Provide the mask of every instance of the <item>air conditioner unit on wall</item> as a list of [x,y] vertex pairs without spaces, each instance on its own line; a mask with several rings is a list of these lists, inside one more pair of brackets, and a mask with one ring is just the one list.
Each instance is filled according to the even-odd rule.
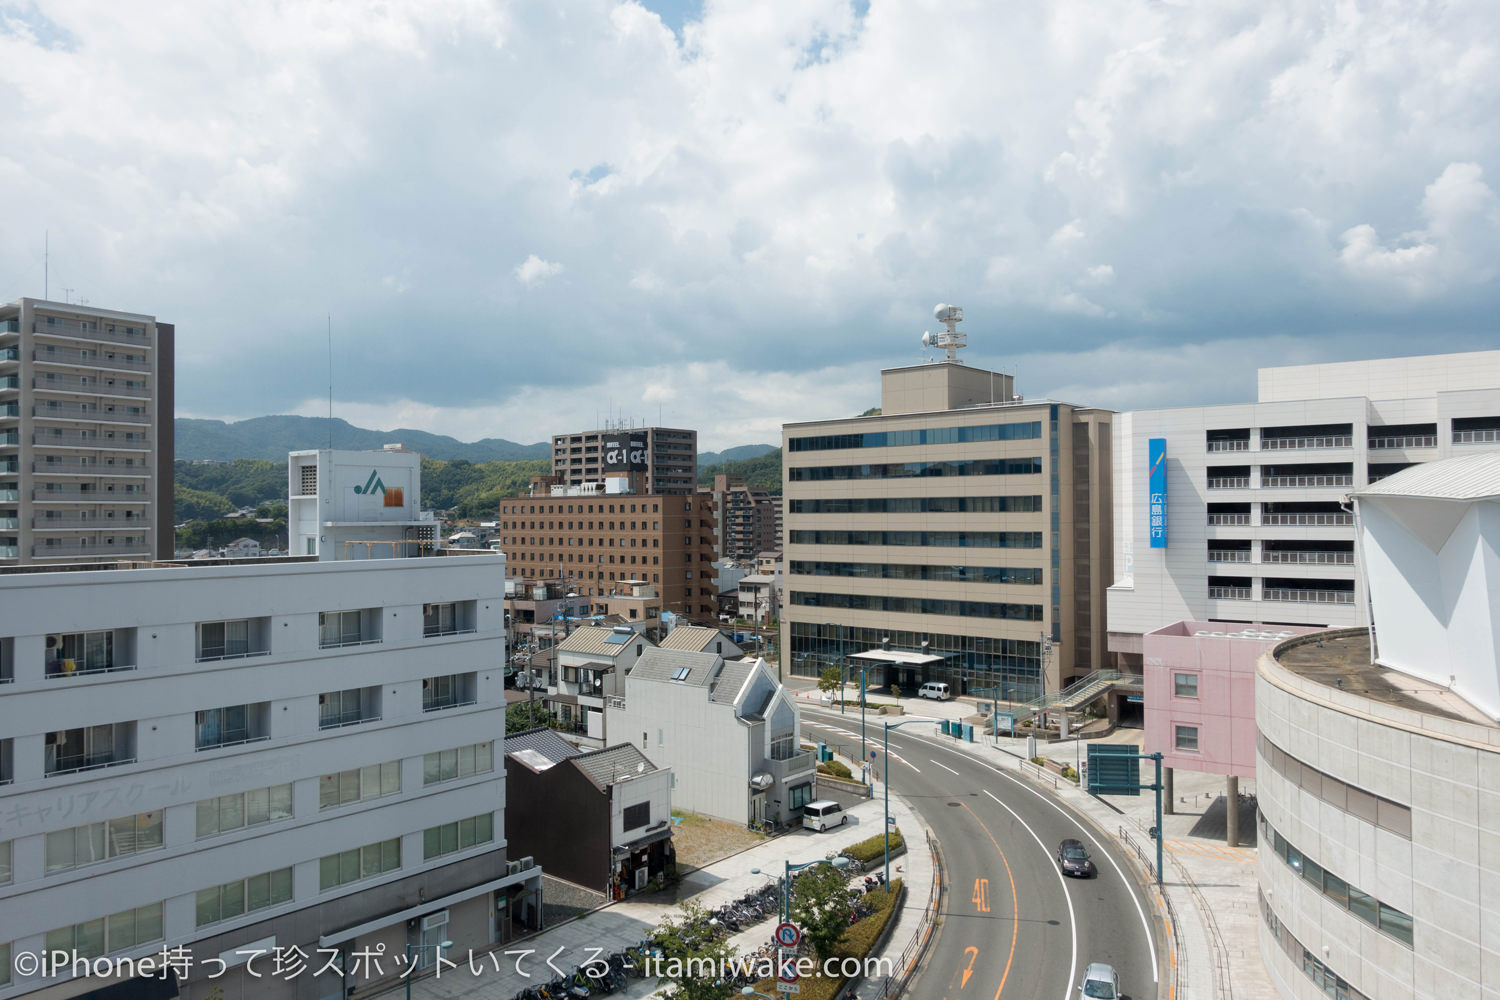
[[421,930],[425,932],[440,927],[447,925],[449,921],[449,910],[444,910],[436,913],[425,916],[421,919]]
[[50,649],[58,649],[62,644],[62,635],[58,634],[46,635],[45,648]]
[[507,863],[507,875],[514,875],[523,870],[519,860],[509,860]]
[[522,871],[535,867],[533,856],[526,856],[519,859],[518,863]]

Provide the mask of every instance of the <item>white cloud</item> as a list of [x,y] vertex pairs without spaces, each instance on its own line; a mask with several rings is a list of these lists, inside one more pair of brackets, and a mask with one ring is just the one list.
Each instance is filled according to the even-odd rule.
[[514,269],[514,274],[517,280],[528,287],[533,287],[561,273],[564,267],[559,263],[545,260],[531,253],[523,262]]
[[[907,356],[939,299],[964,305],[976,356],[1027,337],[1083,354],[1117,342],[1201,360],[1201,345],[1251,343],[1292,331],[1314,356],[1374,341],[1343,337],[1360,328],[1421,332],[1424,350],[1464,350],[1500,311],[1500,227],[1490,181],[1500,161],[1500,7],[1490,4],[1348,6],[1336,0],[1273,0],[1246,6],[1107,0],[1096,6],[881,1],[857,18],[852,0],[710,3],[675,36],[645,4],[615,0],[501,6],[482,0],[251,5],[222,0],[143,8],[107,0],[0,1],[0,178],[10,239],[0,242],[0,299],[41,292],[41,232],[51,230],[53,288],[72,287],[96,304],[154,313],[179,325],[178,399],[186,412],[283,411],[319,394],[317,337],[332,312],[340,384],[360,388],[350,407],[406,398],[461,438],[505,432],[492,418],[537,423],[517,400],[580,400],[608,385],[630,406],[658,382],[676,387],[677,420],[731,445],[756,421],[798,420],[818,411],[822,393],[802,373],[860,367],[850,400],[873,406],[874,372],[893,355]],[[754,385],[759,408],[724,409],[725,386]],[[691,371],[722,380],[693,388],[680,380]]]

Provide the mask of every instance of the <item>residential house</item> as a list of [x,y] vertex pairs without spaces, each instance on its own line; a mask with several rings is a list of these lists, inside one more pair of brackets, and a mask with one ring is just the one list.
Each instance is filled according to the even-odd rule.
[[505,738],[506,774],[513,794],[543,807],[507,811],[506,839],[510,850],[532,856],[551,875],[617,899],[642,888],[676,862],[671,839],[671,770],[659,768],[633,745],[622,744],[594,752],[581,751],[547,728],[537,728]]
[[717,653],[647,647],[626,678],[624,701],[610,701],[609,724],[611,734],[628,738],[661,767],[671,768],[675,776],[673,799],[677,807],[743,823],[793,823],[813,795],[814,753],[801,749],[798,717],[791,697],[763,660],[726,660]]
[[588,625],[578,627],[556,646],[558,671],[554,682],[548,689],[547,700],[554,714],[571,728],[576,735],[587,737],[601,748],[605,739],[604,716],[605,698],[624,696],[624,677],[642,653],[655,645],[648,638],[624,624],[611,627]]
[[722,632],[717,629],[700,626],[686,625],[678,625],[665,636],[660,644],[660,648],[714,653],[727,660],[738,659],[744,656],[744,651]]

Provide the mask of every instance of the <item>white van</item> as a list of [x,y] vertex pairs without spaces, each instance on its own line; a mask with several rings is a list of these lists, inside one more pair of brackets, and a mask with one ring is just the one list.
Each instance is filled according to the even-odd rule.
[[807,804],[804,808],[802,822],[804,828],[820,832],[846,824],[847,816],[839,803],[829,800],[819,800]]
[[918,692],[920,697],[943,701],[949,700],[951,696],[949,687],[946,683],[936,682],[929,682],[922,685]]

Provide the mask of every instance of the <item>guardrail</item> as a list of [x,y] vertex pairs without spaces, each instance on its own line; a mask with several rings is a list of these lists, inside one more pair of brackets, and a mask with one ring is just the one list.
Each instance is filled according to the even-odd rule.
[[1027,760],[1022,759],[1018,761],[1019,769],[1025,775],[1042,783],[1050,782],[1054,790],[1059,788],[1058,778]]
[[942,878],[943,866],[939,847],[929,830],[926,834],[927,845],[933,860],[933,880],[931,897],[910,937],[893,965],[896,974],[884,978],[875,992],[868,995],[874,1000],[889,1000],[904,993],[931,939],[936,916],[940,911],[941,900],[946,888]]

